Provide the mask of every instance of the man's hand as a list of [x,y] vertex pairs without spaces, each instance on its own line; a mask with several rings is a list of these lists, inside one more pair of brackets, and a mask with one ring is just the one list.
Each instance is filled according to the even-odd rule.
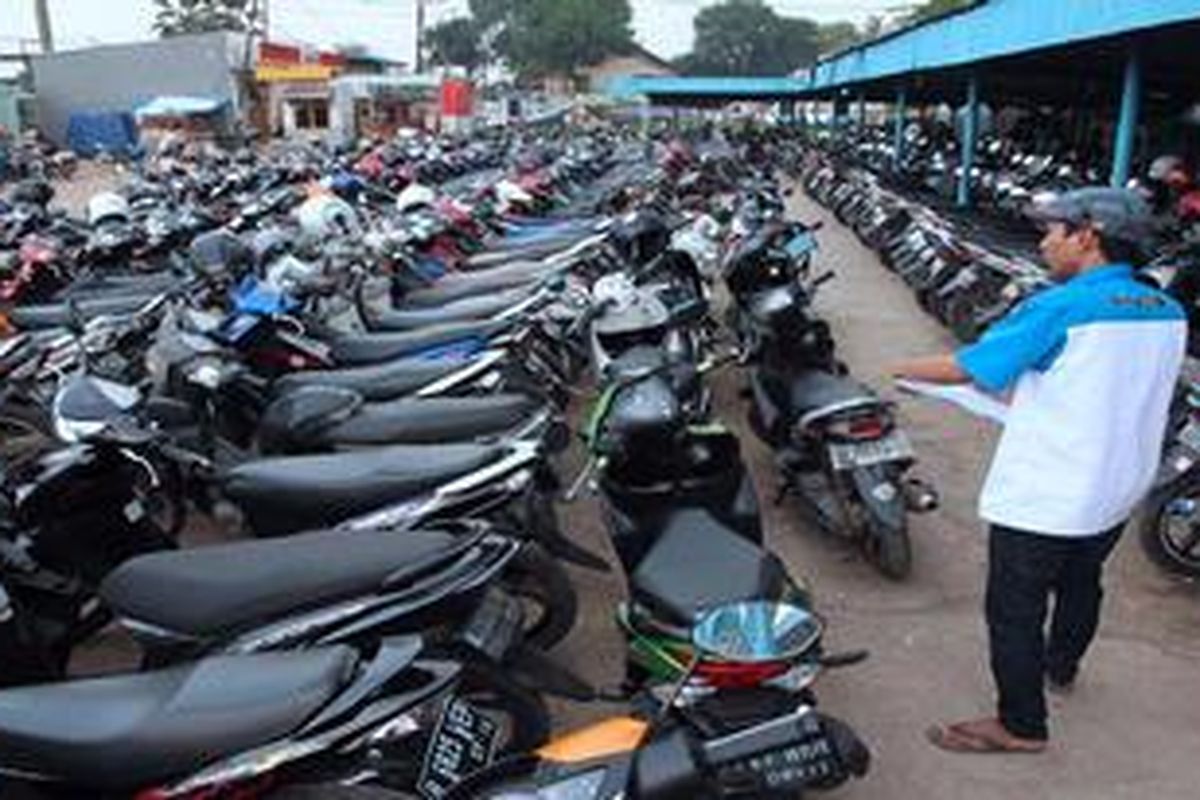
[[971,383],[971,378],[960,366],[953,355],[947,354],[908,360],[897,363],[891,369],[891,373],[894,378],[901,378],[948,385]]

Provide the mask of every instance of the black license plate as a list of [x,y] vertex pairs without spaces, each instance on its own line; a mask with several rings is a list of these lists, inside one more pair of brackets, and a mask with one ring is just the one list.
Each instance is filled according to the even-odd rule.
[[428,800],[441,800],[451,788],[468,776],[489,765],[492,759],[498,731],[496,723],[476,710],[464,700],[453,697],[444,708],[426,752],[418,785],[419,794]]

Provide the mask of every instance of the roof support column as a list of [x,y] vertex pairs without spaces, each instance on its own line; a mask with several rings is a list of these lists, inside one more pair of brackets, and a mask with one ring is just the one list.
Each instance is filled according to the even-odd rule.
[[961,167],[957,190],[957,205],[961,208],[971,207],[971,174],[974,167],[977,141],[979,93],[978,75],[973,71],[968,79],[966,113],[963,129],[963,137],[960,143]]
[[894,111],[893,171],[898,171],[900,167],[903,157],[904,135],[907,98],[906,90],[903,86],[897,89]]
[[1137,125],[1140,113],[1142,82],[1141,58],[1136,44],[1131,44],[1128,54],[1125,67],[1121,102],[1113,149],[1113,163],[1109,185],[1119,188],[1125,186],[1130,176]]
[[866,111],[866,99],[864,94],[860,93],[857,99],[857,121],[860,128],[865,129],[866,125],[867,112]]

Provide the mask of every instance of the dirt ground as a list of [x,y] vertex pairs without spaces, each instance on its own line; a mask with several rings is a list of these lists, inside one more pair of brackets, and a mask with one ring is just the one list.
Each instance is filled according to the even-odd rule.
[[[866,664],[826,675],[818,689],[824,709],[849,721],[871,745],[875,759],[869,776],[834,793],[845,800],[1140,799],[1183,800],[1196,797],[1200,774],[1200,590],[1162,575],[1146,560],[1132,536],[1127,536],[1109,568],[1107,605],[1101,633],[1073,696],[1051,700],[1053,740],[1050,752],[1039,756],[948,756],[931,748],[921,734],[930,723],[988,713],[993,703],[981,610],[986,541],[975,513],[975,500],[997,430],[953,408],[899,397],[902,421],[922,456],[918,472],[937,484],[943,507],[932,515],[914,518],[915,572],[900,585],[885,580],[842,544],[807,528],[792,500],[772,506],[775,480],[769,452],[755,441],[746,424],[735,369],[712,376],[719,416],[739,433],[762,499],[770,546],[813,585],[834,648],[870,648],[873,656]],[[834,327],[842,356],[857,376],[887,393],[886,366],[899,358],[944,350],[955,345],[950,336],[920,310],[902,284],[829,215],[799,196],[792,205],[799,219],[825,219],[820,263],[839,277],[823,288],[817,306]],[[624,648],[611,616],[624,591],[621,575],[572,570],[582,600],[579,626],[554,655],[600,686],[615,686],[621,678]],[[615,561],[602,528],[595,498],[585,497],[561,512],[570,537]],[[613,712],[614,706],[555,704],[557,726],[564,729]],[[112,177],[99,173],[59,196],[74,208]],[[112,637],[80,660],[81,666],[115,665]],[[575,472],[568,463],[562,473],[569,480]]]
[[[876,760],[868,777],[833,794],[846,800],[942,800],[1144,798],[1182,800],[1198,796],[1200,740],[1200,594],[1194,586],[1167,578],[1148,563],[1133,536],[1126,536],[1108,570],[1108,597],[1101,631],[1073,696],[1051,699],[1053,747],[1041,757],[951,756],[933,749],[922,737],[928,724],[990,713],[993,698],[981,608],[987,542],[974,505],[998,429],[954,408],[898,397],[902,421],[920,453],[919,474],[937,483],[943,507],[932,515],[912,519],[916,566],[910,579],[900,585],[886,581],[839,542],[809,529],[792,500],[771,504],[776,483],[769,452],[754,439],[746,424],[736,371],[714,375],[719,416],[739,433],[762,499],[770,544],[796,574],[808,577],[828,624],[833,648],[869,648],[873,657],[863,665],[827,674],[818,690],[824,709],[849,721],[871,745]],[[807,198],[795,197],[792,210],[800,220],[825,219],[820,265],[835,270],[838,279],[823,287],[817,306],[833,325],[842,356],[856,376],[891,396],[885,369],[897,359],[953,348],[954,339],[921,311],[904,286],[853,235]],[[610,614],[624,587],[618,577],[576,573],[586,613],[559,656],[596,682],[611,685],[620,679],[621,645]],[[593,499],[564,511],[568,533],[595,548],[607,551]],[[561,708],[564,726],[604,714],[605,708]]]

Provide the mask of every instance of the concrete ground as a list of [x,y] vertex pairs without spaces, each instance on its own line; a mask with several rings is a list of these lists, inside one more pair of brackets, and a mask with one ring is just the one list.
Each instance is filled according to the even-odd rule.
[[[1074,694],[1065,700],[1051,696],[1053,742],[1048,753],[1038,756],[956,756],[938,752],[922,738],[927,725],[991,713],[993,698],[981,609],[987,544],[974,505],[998,429],[955,408],[899,397],[901,420],[920,453],[919,474],[936,482],[943,500],[940,511],[911,521],[916,556],[913,576],[901,585],[885,581],[843,544],[808,528],[791,499],[776,507],[770,503],[775,481],[769,452],[754,439],[746,424],[735,370],[713,375],[720,417],[739,433],[762,497],[769,541],[795,574],[809,578],[828,621],[832,648],[870,648],[873,657],[864,665],[826,674],[818,690],[824,709],[849,721],[871,745],[875,759],[870,775],[834,794],[847,800],[953,800],[1106,798],[1195,799],[1200,778],[1200,702],[1200,591],[1165,576],[1148,563],[1133,536],[1126,536],[1108,570],[1108,596],[1102,629]],[[816,306],[833,325],[842,356],[855,375],[889,395],[887,366],[898,359],[953,348],[953,338],[922,312],[902,283],[880,266],[873,253],[817,205],[798,195],[791,210],[803,221],[822,219],[820,266],[836,270],[838,279],[823,287]],[[621,676],[622,644],[611,620],[611,611],[624,589],[618,576],[603,577],[576,571],[584,612],[578,628],[561,648],[560,657],[600,684],[614,685]],[[591,547],[607,550],[593,498],[563,511],[568,533]],[[562,708],[558,714],[563,727],[603,715],[609,708]]]

